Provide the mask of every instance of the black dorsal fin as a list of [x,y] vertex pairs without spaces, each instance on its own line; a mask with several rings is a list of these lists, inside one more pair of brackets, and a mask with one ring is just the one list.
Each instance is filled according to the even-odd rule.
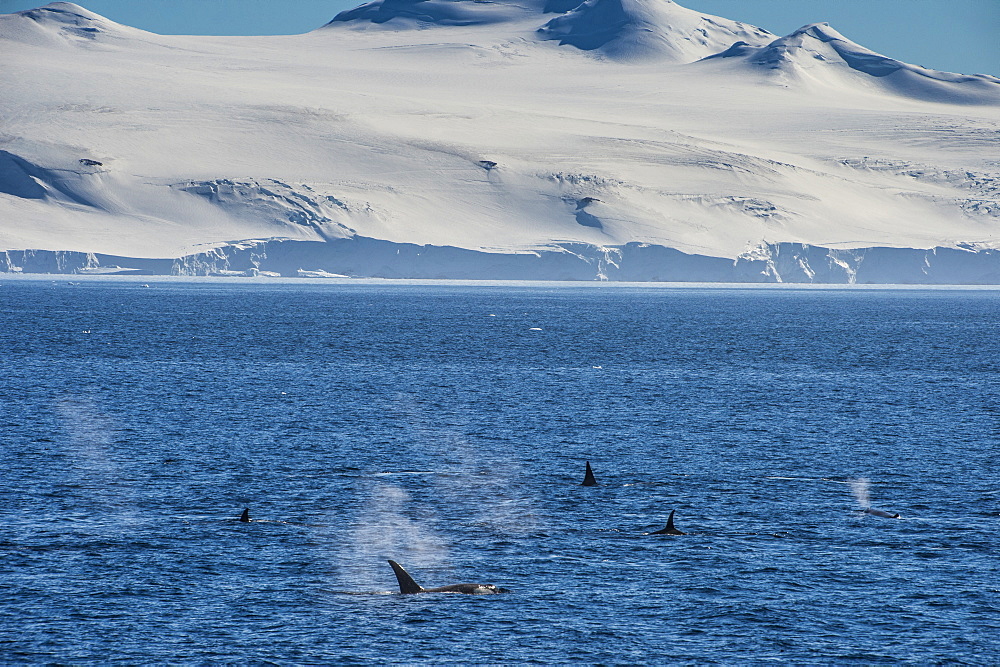
[[672,510],[668,518],[667,527],[666,525],[665,532],[666,534],[675,535],[685,535],[686,533],[677,529],[674,524],[674,516],[675,510]]
[[665,528],[646,534],[651,535],[685,535],[685,533],[676,529],[674,522],[674,516],[675,512],[673,509],[670,514]]
[[397,578],[400,589],[400,593],[405,594],[413,594],[422,592],[425,590],[414,581],[412,577],[407,573],[403,567],[393,560],[389,559],[388,562],[392,568]]
[[594,486],[598,484],[593,472],[591,465],[587,460],[586,465],[585,477],[581,485],[586,486]]
[[249,508],[245,508],[242,513],[239,519],[240,522],[250,522],[249,512]]

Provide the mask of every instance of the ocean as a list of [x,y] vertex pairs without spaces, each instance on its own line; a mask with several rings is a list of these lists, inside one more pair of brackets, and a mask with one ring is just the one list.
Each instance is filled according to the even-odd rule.
[[[485,284],[275,280],[60,279],[0,278],[0,661],[7,663],[768,663],[996,663],[1000,658],[1000,291],[993,289],[892,289],[573,284]],[[387,559],[397,560],[425,587],[465,582],[491,583],[511,590],[502,595],[400,594]],[[663,527],[671,510],[683,535],[646,535]],[[600,484],[580,486],[589,460]],[[863,513],[868,506],[901,516],[893,519]]]

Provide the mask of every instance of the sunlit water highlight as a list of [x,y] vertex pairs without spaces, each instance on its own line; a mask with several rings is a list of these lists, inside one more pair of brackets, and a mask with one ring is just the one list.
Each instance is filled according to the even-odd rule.
[[[1000,405],[1000,293],[994,291],[665,289],[651,287],[290,284],[66,281],[17,281],[0,283],[0,467],[0,658],[8,662],[324,662],[792,662],[995,661],[1000,651],[1000,481],[997,476]],[[399,560],[422,585],[490,582],[513,590],[499,596],[398,595],[387,558]],[[663,526],[672,508],[684,537],[642,536]],[[895,521],[862,513],[869,504],[903,515]],[[601,485],[579,486],[589,458]],[[245,506],[255,521],[236,520]]]

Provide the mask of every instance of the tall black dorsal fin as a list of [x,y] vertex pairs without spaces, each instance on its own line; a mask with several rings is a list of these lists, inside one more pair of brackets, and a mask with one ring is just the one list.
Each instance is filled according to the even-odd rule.
[[681,531],[677,530],[674,524],[674,520],[675,510],[672,510],[669,516],[667,521],[666,530],[668,534],[683,534]]
[[249,512],[249,508],[245,508],[242,513],[239,519],[240,522],[250,522]]
[[425,590],[414,581],[412,577],[407,573],[403,567],[393,560],[389,559],[388,562],[392,568],[397,578],[400,589],[400,593],[405,594],[413,594],[422,592]]
[[585,477],[581,485],[584,486],[594,486],[598,484],[593,472],[591,465],[588,460],[586,463],[586,468]]

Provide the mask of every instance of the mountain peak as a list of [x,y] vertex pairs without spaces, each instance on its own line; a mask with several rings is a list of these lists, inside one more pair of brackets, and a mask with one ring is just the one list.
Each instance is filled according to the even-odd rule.
[[635,60],[656,59],[677,62],[691,62],[722,51],[737,41],[763,45],[774,39],[774,35],[757,27],[697,12],[683,7],[670,0],[588,0],[571,11],[548,22],[538,31],[543,39],[555,40],[588,51],[595,51],[615,60]]
[[0,16],[0,22],[3,28],[0,32],[4,37],[19,42],[37,45],[52,46],[64,45],[68,43],[82,44],[88,46],[100,45],[105,46],[111,41],[128,35],[145,34],[140,30],[124,26],[71,2],[58,1],[38,8]]
[[[906,66],[904,63],[879,54],[848,39],[827,23],[815,23],[804,26],[791,34],[772,43],[776,52],[787,55],[802,50],[808,52],[809,57],[818,60],[824,60],[824,55],[828,52],[852,69],[877,77],[887,76]],[[822,44],[829,48],[824,49]]]
[[813,23],[805,26],[764,46],[739,43],[733,45],[727,50],[703,59],[729,61],[734,68],[746,68],[778,76],[783,85],[818,85],[830,88],[869,90],[879,90],[901,96],[940,102],[964,104],[997,104],[1000,100],[1000,78],[983,75],[966,75],[927,69],[885,56],[852,41],[826,23]]
[[104,17],[71,2],[57,1],[38,8],[20,12],[16,14],[41,22],[50,22],[77,25],[96,22],[114,23]]

